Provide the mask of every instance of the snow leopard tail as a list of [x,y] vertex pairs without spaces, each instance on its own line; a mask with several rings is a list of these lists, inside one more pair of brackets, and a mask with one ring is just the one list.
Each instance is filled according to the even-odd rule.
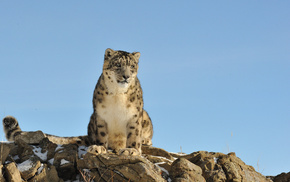
[[[6,116],[3,120],[3,127],[6,138],[9,141],[14,141],[16,136],[26,133],[28,132],[22,131],[17,120],[17,119],[12,116]],[[46,137],[52,142],[58,144],[70,144],[87,145],[88,147],[89,143],[88,136],[67,137],[61,137],[48,134],[45,134]]]

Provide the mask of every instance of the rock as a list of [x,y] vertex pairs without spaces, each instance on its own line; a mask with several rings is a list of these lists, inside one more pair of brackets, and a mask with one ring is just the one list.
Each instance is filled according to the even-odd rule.
[[262,182],[265,181],[272,181],[266,178],[266,177],[255,171],[255,169],[251,166],[246,165],[242,160],[237,157],[236,157],[235,153],[230,153],[227,155],[221,155],[217,162],[221,165],[227,177],[227,180],[234,181],[258,181]]
[[16,136],[15,139],[16,142],[19,139],[23,140],[25,143],[30,144],[39,144],[41,140],[45,138],[46,137],[45,134],[41,131],[38,131],[34,132],[29,132],[21,133],[21,134]]
[[157,181],[161,181],[159,182],[166,181],[159,175],[161,174],[161,170],[149,162],[143,163],[145,162],[137,162],[139,163],[127,164],[123,165],[115,166],[115,171],[123,176],[127,179],[129,179],[132,181],[148,182],[153,181],[151,182]]
[[20,158],[18,154],[19,154],[18,148],[20,148],[16,145],[14,144],[16,143],[11,143],[14,145],[11,145],[11,148],[9,154],[6,159],[5,163],[3,163],[3,166],[6,162],[6,164],[12,162],[18,163],[21,162]]
[[171,168],[171,164],[174,162],[166,158],[157,156],[145,155],[144,155],[146,159],[147,159],[151,162],[158,166],[162,171],[162,175],[164,179],[168,179],[169,175],[169,172]]
[[226,176],[224,172],[220,166],[216,169],[211,171],[205,171],[203,174],[203,175],[207,182],[226,182],[227,180]]
[[[46,137],[39,140],[34,140],[18,138],[14,143],[0,143],[1,160],[0,169],[0,182],[5,181],[19,181],[23,180],[31,182],[38,181],[50,182],[51,181],[57,182],[82,180],[85,181],[136,181],[140,182],[145,181],[205,181],[209,182],[248,181],[276,181],[280,182],[289,181],[289,173],[283,173],[275,177],[269,179],[255,171],[253,167],[247,165],[233,153],[226,154],[202,151],[194,152],[187,155],[170,153],[162,149],[150,146],[142,146],[143,154],[134,156],[134,155],[118,155],[110,151],[105,151],[101,148],[95,146],[89,147],[72,144],[66,145],[58,145],[50,141]],[[32,132],[34,136],[41,135],[41,132]]]
[[87,170],[89,169],[81,169],[83,170],[79,170],[80,174],[81,174],[80,177],[80,181],[89,181],[91,182],[93,180],[97,181],[101,181],[102,177],[101,179],[101,174],[100,176],[97,169]]
[[195,152],[185,156],[181,156],[181,158],[186,158],[191,162],[201,167],[203,171],[203,175],[206,181],[244,181],[242,180],[249,181],[272,181],[266,177],[255,171],[255,169],[251,166],[246,165],[242,160],[236,157],[235,153],[230,153],[227,155],[220,153],[208,152],[202,151],[198,151],[200,152]]
[[48,138],[44,138],[44,139],[40,141],[39,145],[42,150],[41,151],[42,153],[46,153],[47,151],[47,159],[50,159],[54,157],[56,151],[54,150],[56,149],[58,145],[54,143],[51,142]]
[[28,160],[33,154],[34,156],[33,147],[29,145],[23,140],[19,138],[14,142],[17,144],[18,148],[17,147],[18,156],[20,157],[21,161],[22,162]]
[[58,172],[58,176],[63,179],[66,180],[70,180],[75,179],[77,173],[75,167],[78,156],[77,152],[78,150],[78,149],[77,145],[71,144],[67,144],[69,145],[62,145],[62,147],[56,151],[53,164],[56,168]]
[[19,164],[17,164],[17,167],[20,172],[21,176],[24,180],[28,180],[29,179],[35,175],[38,169],[41,165],[40,161],[35,157],[33,157]]
[[40,164],[42,165],[38,168],[37,172],[34,177],[28,180],[30,182],[40,182],[38,181],[45,182],[49,182],[48,179],[48,169],[46,164]]
[[6,157],[7,158],[9,154],[11,149],[14,148],[15,144],[13,143],[8,143],[4,142],[6,143],[0,143],[0,154],[1,152],[0,159],[0,165],[4,164],[4,161],[6,161]]
[[5,170],[7,178],[7,181],[12,182],[21,182],[22,180],[21,181],[21,176],[19,170],[17,168],[15,163],[13,161],[11,164],[10,162],[7,166],[6,164],[6,170]]
[[0,165],[0,182],[5,182],[6,181],[3,175],[2,169],[3,171],[3,165]]
[[282,173],[273,178],[273,181],[276,182],[290,182],[290,172],[286,173]]
[[176,153],[170,152],[170,155],[175,158],[180,158],[184,156],[185,156],[189,155],[182,152]]
[[89,181],[89,179],[94,179],[94,181],[100,181],[104,182],[111,181],[117,182],[130,181],[130,179],[126,179],[122,174],[118,173],[115,171],[111,169],[101,167],[97,169],[92,169],[89,175],[88,173],[87,173],[84,178],[85,180],[83,181]]
[[146,155],[142,155],[151,162],[154,163],[168,163],[170,166],[173,162],[173,161],[163,157],[158,156]]
[[49,166],[47,176],[49,182],[59,182],[64,181],[60,179],[58,175],[58,173],[55,166],[51,165],[53,166]]
[[220,181],[225,181],[227,180],[226,175],[223,170],[222,168],[223,167],[218,164],[217,163],[218,158],[224,154],[211,152],[199,151],[200,152],[195,152],[188,155],[180,156],[186,158],[191,162],[199,166],[200,166],[203,171],[203,175],[206,180],[207,181],[211,182],[212,180],[213,182]]
[[186,181],[199,182],[205,182],[205,180],[203,176],[202,175],[202,169],[198,166],[190,162],[186,159],[184,158],[180,158],[173,162],[172,167],[171,165],[170,175],[173,182],[181,182]]
[[[95,169],[101,166],[102,164],[102,163],[97,156],[91,153],[86,153],[83,157],[83,159],[78,159],[77,162],[77,168],[80,169]],[[104,155],[103,153],[102,155]]]
[[96,155],[89,153],[88,153],[84,155],[83,159],[78,160],[78,168],[92,169],[100,167],[115,166],[122,165],[130,163],[147,162],[149,161],[144,158],[143,158],[140,156],[120,156],[113,154],[104,154]]
[[171,154],[163,149],[159,148],[158,148],[151,146],[142,145],[142,154],[145,154],[155,156],[161,156],[166,158],[172,161],[175,159],[170,155]]
[[122,182],[123,180],[128,181],[128,180],[135,181],[164,181],[160,174],[161,174],[161,170],[156,166],[146,159],[140,156],[120,156],[113,154],[105,154],[95,155],[91,153],[85,154],[83,159],[79,159],[77,163],[79,170],[86,169],[98,169],[98,173],[95,172],[94,175],[96,179],[101,178],[106,181],[107,181],[114,176],[115,181],[118,177]]

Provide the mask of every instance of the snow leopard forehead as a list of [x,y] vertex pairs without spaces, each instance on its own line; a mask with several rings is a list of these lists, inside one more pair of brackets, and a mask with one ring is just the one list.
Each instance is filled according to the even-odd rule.
[[105,51],[105,62],[106,60],[110,60],[112,61],[122,59],[126,60],[130,59],[134,60],[138,63],[140,55],[140,53],[139,52],[135,52],[131,53],[125,51],[119,50],[116,51],[109,48]]
[[115,66],[115,65],[120,64],[120,66],[129,66],[134,65],[137,67],[139,61],[140,53],[138,52],[129,53],[129,52],[119,50],[115,51],[111,49],[107,49],[105,53],[104,65],[104,69],[110,69]]

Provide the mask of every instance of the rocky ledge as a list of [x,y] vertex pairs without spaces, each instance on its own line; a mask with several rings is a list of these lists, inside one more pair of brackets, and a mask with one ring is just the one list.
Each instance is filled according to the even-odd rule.
[[83,181],[87,182],[92,181],[99,182],[106,181],[123,182],[134,181],[143,182],[156,181],[160,182],[165,181],[186,182],[190,181],[205,182],[232,182],[257,181],[261,182],[265,181],[289,181],[289,175],[286,175],[268,178],[255,171],[253,167],[247,165],[233,153],[226,154],[210,152],[200,151],[189,154],[182,154],[170,153],[162,149],[149,146],[142,146],[143,156],[118,155],[111,153],[100,154],[98,155],[91,152],[87,152],[87,147],[70,144],[64,145],[58,145],[49,141],[41,131],[27,133],[26,136],[17,137],[15,143],[10,143],[4,142],[0,143],[0,182],[5,181],[13,181],[17,182],[24,181],[42,181],[46,182],[77,181]]

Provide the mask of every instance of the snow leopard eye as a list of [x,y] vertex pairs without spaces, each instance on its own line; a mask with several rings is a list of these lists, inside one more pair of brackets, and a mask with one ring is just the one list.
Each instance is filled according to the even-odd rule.
[[134,69],[135,67],[135,65],[131,65],[131,68]]
[[121,64],[119,63],[118,62],[115,66],[119,68],[121,67]]

